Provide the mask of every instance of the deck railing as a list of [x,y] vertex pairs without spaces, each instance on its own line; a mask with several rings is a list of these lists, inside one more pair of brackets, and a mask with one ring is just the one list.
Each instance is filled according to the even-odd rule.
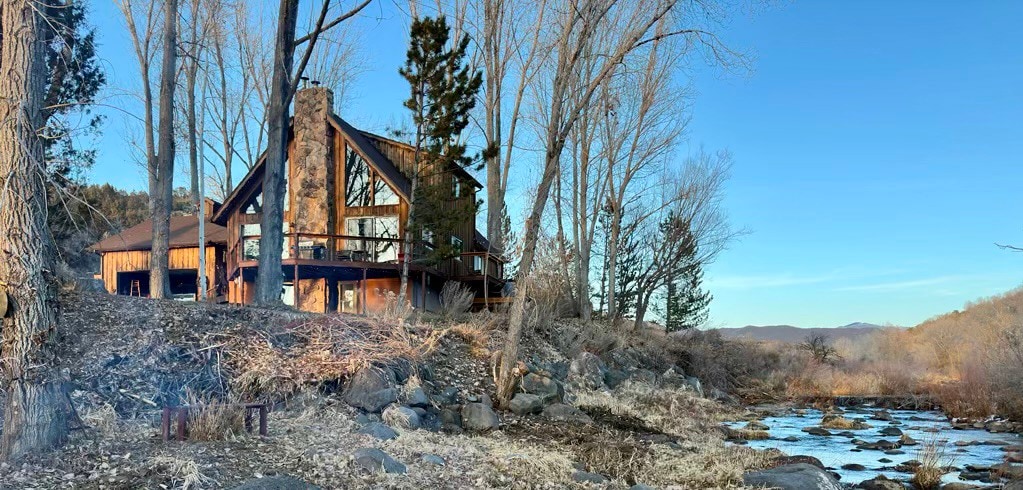
[[[285,233],[283,240],[282,259],[293,258],[329,262],[353,262],[391,264],[400,264],[404,256],[402,249],[404,245],[401,238],[305,233]],[[494,279],[503,279],[505,261],[500,255],[487,252],[467,252],[455,257],[443,260],[439,263],[428,264],[439,272],[450,277],[468,277],[483,276]],[[228,253],[232,255],[235,264],[258,260],[260,237],[241,237],[231,248]],[[425,265],[425,259],[434,248],[428,242],[419,241],[413,244],[412,262]]]

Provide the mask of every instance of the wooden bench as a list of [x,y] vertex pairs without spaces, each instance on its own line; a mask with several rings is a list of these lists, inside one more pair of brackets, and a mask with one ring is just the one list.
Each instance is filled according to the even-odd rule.
[[[171,441],[171,430],[172,420],[177,419],[175,439],[183,442],[186,438],[189,412],[193,410],[200,412],[204,407],[200,405],[195,406],[163,407],[161,429],[163,441]],[[252,418],[254,412],[258,412],[259,424],[259,436],[268,436],[267,427],[267,417],[268,409],[266,404],[260,403],[248,403],[246,404],[229,404],[228,407],[241,407],[244,411],[244,424],[245,430],[251,433],[253,429]]]

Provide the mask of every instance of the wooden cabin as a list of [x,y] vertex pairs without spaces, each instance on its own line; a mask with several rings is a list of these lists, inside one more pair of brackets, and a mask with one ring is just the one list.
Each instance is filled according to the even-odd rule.
[[[91,246],[89,250],[100,255],[100,271],[95,277],[102,280],[105,289],[112,294],[149,297],[150,256],[152,232],[152,220],[147,220],[118,234],[110,236]],[[177,300],[197,300],[199,279],[199,218],[194,216],[174,216],[170,218],[170,233],[168,257],[171,294]],[[212,301],[226,296],[226,247],[228,234],[226,229],[207,220],[205,224],[205,275],[207,279],[207,298]],[[213,209],[212,203],[207,209]]]
[[[288,139],[281,272],[284,278],[281,300],[304,311],[365,313],[383,308],[389,295],[396,295],[399,289],[402,253],[414,161],[412,146],[354,128],[334,112],[332,91],[323,87],[301,89],[295,96],[295,114],[291,122]],[[467,216],[450,236],[416,237],[409,277],[409,299],[414,307],[432,310],[439,306],[439,292],[446,281],[458,281],[474,290],[479,305],[499,300],[504,283],[504,260],[475,228],[475,217]],[[267,272],[258,269],[263,177],[266,163],[264,154],[211,218],[213,222],[226,228],[227,239],[226,254],[227,299],[232,303],[247,304],[253,301],[256,275]],[[450,207],[474,206],[481,184],[461,167],[454,167],[427,174],[451,181]],[[418,260],[441,241],[456,250],[453,256],[437,263]]]

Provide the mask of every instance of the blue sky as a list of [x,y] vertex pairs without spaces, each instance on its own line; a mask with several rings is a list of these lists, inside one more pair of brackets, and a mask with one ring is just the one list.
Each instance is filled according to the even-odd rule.
[[[696,95],[685,151],[728,149],[736,160],[724,203],[734,224],[751,230],[707,269],[706,282],[715,297],[710,315],[715,325],[776,324],[831,326],[858,321],[910,325],[961,306],[967,301],[1005,291],[1023,283],[1023,256],[998,249],[993,242],[1023,244],[1020,190],[1023,185],[1023,69],[1023,2],[881,1],[851,2],[804,1],[779,4],[736,16],[721,32],[726,43],[754,54],[753,71],[744,77],[698,66],[691,75]],[[354,101],[342,115],[361,127],[378,131],[399,122],[406,89],[396,72],[404,56],[405,26],[391,3],[380,3],[356,26],[366,38],[367,72],[357,81]],[[141,169],[129,161],[125,141],[134,123],[120,111],[106,110],[109,115],[91,180],[139,190],[145,185]],[[93,8],[112,85],[130,86],[136,72],[118,13],[108,1],[94,1]],[[109,102],[132,112],[131,104],[112,89]],[[525,187],[533,171],[522,169],[516,179]]]

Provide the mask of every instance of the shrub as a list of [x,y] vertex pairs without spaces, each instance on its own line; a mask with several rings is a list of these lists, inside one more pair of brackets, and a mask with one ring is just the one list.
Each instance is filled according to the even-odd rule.
[[469,288],[456,281],[447,281],[442,288],[440,295],[441,313],[444,318],[449,319],[459,318],[471,309],[475,295],[473,291]]
[[185,399],[189,407],[187,428],[189,439],[199,441],[211,441],[228,439],[244,432],[244,409],[233,402],[238,400],[217,401],[209,397],[198,396],[188,389]]
[[921,490],[934,490],[940,488],[942,483],[942,477],[945,472],[944,467],[949,466],[953,463],[950,458],[946,457],[946,446],[944,441],[935,436],[924,442],[921,448],[917,459],[921,463],[915,470],[911,482],[916,489]]

